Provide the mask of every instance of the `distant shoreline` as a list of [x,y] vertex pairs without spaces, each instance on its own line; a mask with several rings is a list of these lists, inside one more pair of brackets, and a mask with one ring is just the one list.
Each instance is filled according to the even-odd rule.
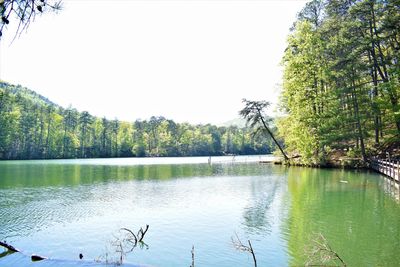
[[[170,157],[124,157],[102,158],[83,158],[49,159],[26,159],[0,160],[0,163],[17,163],[21,162],[30,163],[38,163],[42,162],[58,164],[64,164],[111,165],[145,165],[168,164],[197,164],[206,163],[210,164],[217,163],[257,163],[255,162],[264,163],[272,163],[280,159],[272,154],[260,154],[258,155],[233,155],[211,156],[192,156]],[[211,157],[211,163],[209,160]]]

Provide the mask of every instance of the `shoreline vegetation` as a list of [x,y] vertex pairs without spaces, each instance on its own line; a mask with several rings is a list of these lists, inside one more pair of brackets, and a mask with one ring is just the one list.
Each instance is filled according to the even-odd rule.
[[348,1],[314,0],[307,3],[299,13],[288,37],[287,46],[282,61],[284,70],[280,108],[285,115],[277,120],[278,137],[284,141],[286,153],[290,156],[289,164],[309,166],[324,166],[367,167],[371,157],[393,160],[400,158],[400,9],[398,1],[388,0],[381,1],[361,0]]
[[[144,157],[226,156],[270,154],[275,151],[278,156],[277,144],[285,144],[280,135],[277,141],[269,136],[280,132],[274,125],[269,133],[263,133],[262,129],[256,129],[255,124],[244,127],[233,126],[195,125],[175,123],[162,117],[153,117],[148,121],[137,120],[131,123],[94,117],[87,112],[80,112],[70,107],[66,109],[55,104],[43,96],[21,86],[17,86],[4,82],[0,82],[0,137],[0,160],[60,159],[100,158]],[[362,158],[354,154],[350,157],[351,147],[348,152],[344,149],[333,152],[323,161],[316,162],[306,159],[297,152],[289,152],[287,159],[260,161],[260,163],[271,163],[281,165],[326,168],[369,168],[368,162],[364,162]],[[387,151],[397,151],[396,142],[391,141],[386,145],[389,149],[380,151],[380,155],[386,155]],[[259,115],[271,123],[272,119],[267,117],[262,111]],[[267,127],[265,123],[260,128]]]
[[[282,58],[283,72],[282,90],[279,106],[282,116],[273,120],[256,112],[258,108],[268,106],[267,101],[248,101],[241,115],[246,115],[250,127],[203,125],[193,125],[186,123],[178,123],[160,116],[133,122],[127,122],[95,117],[86,111],[80,112],[71,107],[63,108],[28,89],[0,81],[0,159],[32,159],[132,157],[203,156],[265,154],[280,149],[286,164],[316,167],[348,167],[359,168],[368,167],[370,158],[400,159],[400,7],[397,0],[354,0],[350,1],[312,0],[299,12],[287,39],[287,47]],[[259,135],[254,122],[264,126]]]
[[269,154],[275,150],[272,140],[266,136],[254,135],[250,127],[204,125],[192,125],[188,123],[177,123],[163,117],[152,117],[148,120],[137,120],[133,122],[128,122],[96,117],[86,111],[80,112],[71,107],[65,108],[55,104],[43,96],[19,85],[15,86],[0,80],[0,159],[6,160],[19,159],[51,159],[94,158],[137,157],[164,157],[197,156],[248,155]]

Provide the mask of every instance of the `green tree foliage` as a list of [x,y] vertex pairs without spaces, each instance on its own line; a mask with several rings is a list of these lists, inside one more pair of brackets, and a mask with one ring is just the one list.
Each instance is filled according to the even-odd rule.
[[321,163],[336,151],[345,151],[349,154],[361,157],[365,160],[380,144],[386,140],[400,136],[400,26],[400,2],[396,0],[352,0],[348,1],[328,0],[313,0],[301,11],[288,39],[288,46],[283,57],[284,73],[283,91],[281,99],[281,108],[288,115],[278,121],[279,134],[284,139],[287,150],[293,154],[301,154],[303,163]]
[[198,156],[244,154],[260,154],[269,153],[274,150],[274,145],[270,138],[261,137],[253,135],[251,129],[233,126],[227,127],[219,127],[212,125],[191,125],[187,123],[176,123],[163,117],[152,117],[148,120],[137,120],[133,123],[94,117],[88,111],[80,112],[71,107],[65,108],[56,105],[47,99],[21,86],[16,86],[0,81],[0,159],[35,159],[60,158],[120,157],[171,156]]

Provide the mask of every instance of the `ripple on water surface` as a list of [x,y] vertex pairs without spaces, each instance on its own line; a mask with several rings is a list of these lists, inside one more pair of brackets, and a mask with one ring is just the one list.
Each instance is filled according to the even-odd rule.
[[[110,243],[124,226],[136,231],[147,224],[151,226],[145,240],[150,247],[127,255],[126,262],[144,263],[156,266],[189,266],[191,261],[190,249],[195,246],[196,264],[204,266],[250,266],[252,259],[248,254],[235,251],[230,239],[237,234],[243,242],[251,240],[260,266],[283,266],[304,264],[305,258],[304,253],[317,233],[322,233],[351,266],[400,266],[400,259],[388,256],[398,253],[394,248],[400,246],[400,206],[383,187],[381,177],[372,173],[285,167],[252,163],[200,164],[191,162],[184,164],[166,164],[128,165],[126,161],[111,160],[112,164],[101,164],[106,161],[85,161],[81,165],[78,160],[53,162],[48,165],[44,162],[29,162],[24,165],[0,163],[0,239],[6,239],[28,253],[36,253],[59,259],[76,259],[78,254],[83,252],[86,259],[94,259],[106,253],[113,253]],[[339,183],[345,177],[347,184]],[[0,265],[6,261],[0,258]]]

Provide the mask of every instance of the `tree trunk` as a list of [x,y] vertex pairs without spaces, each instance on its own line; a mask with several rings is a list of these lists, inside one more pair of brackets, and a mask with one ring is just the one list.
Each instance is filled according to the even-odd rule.
[[[275,143],[278,147],[280,151],[284,157],[285,161],[287,161],[289,159],[285,152],[284,153],[283,149],[280,144],[279,144],[270,130],[267,126],[262,116],[261,117],[260,115],[262,123],[265,129],[269,134]],[[261,113],[259,114],[261,115]]]
[[354,113],[356,121],[356,124],[358,132],[359,137],[360,145],[363,161],[366,162],[367,160],[367,158],[365,150],[364,140],[363,133],[361,125],[361,122],[359,114],[359,109],[358,102],[355,85],[354,80],[352,83],[353,94],[352,92],[353,97]]

